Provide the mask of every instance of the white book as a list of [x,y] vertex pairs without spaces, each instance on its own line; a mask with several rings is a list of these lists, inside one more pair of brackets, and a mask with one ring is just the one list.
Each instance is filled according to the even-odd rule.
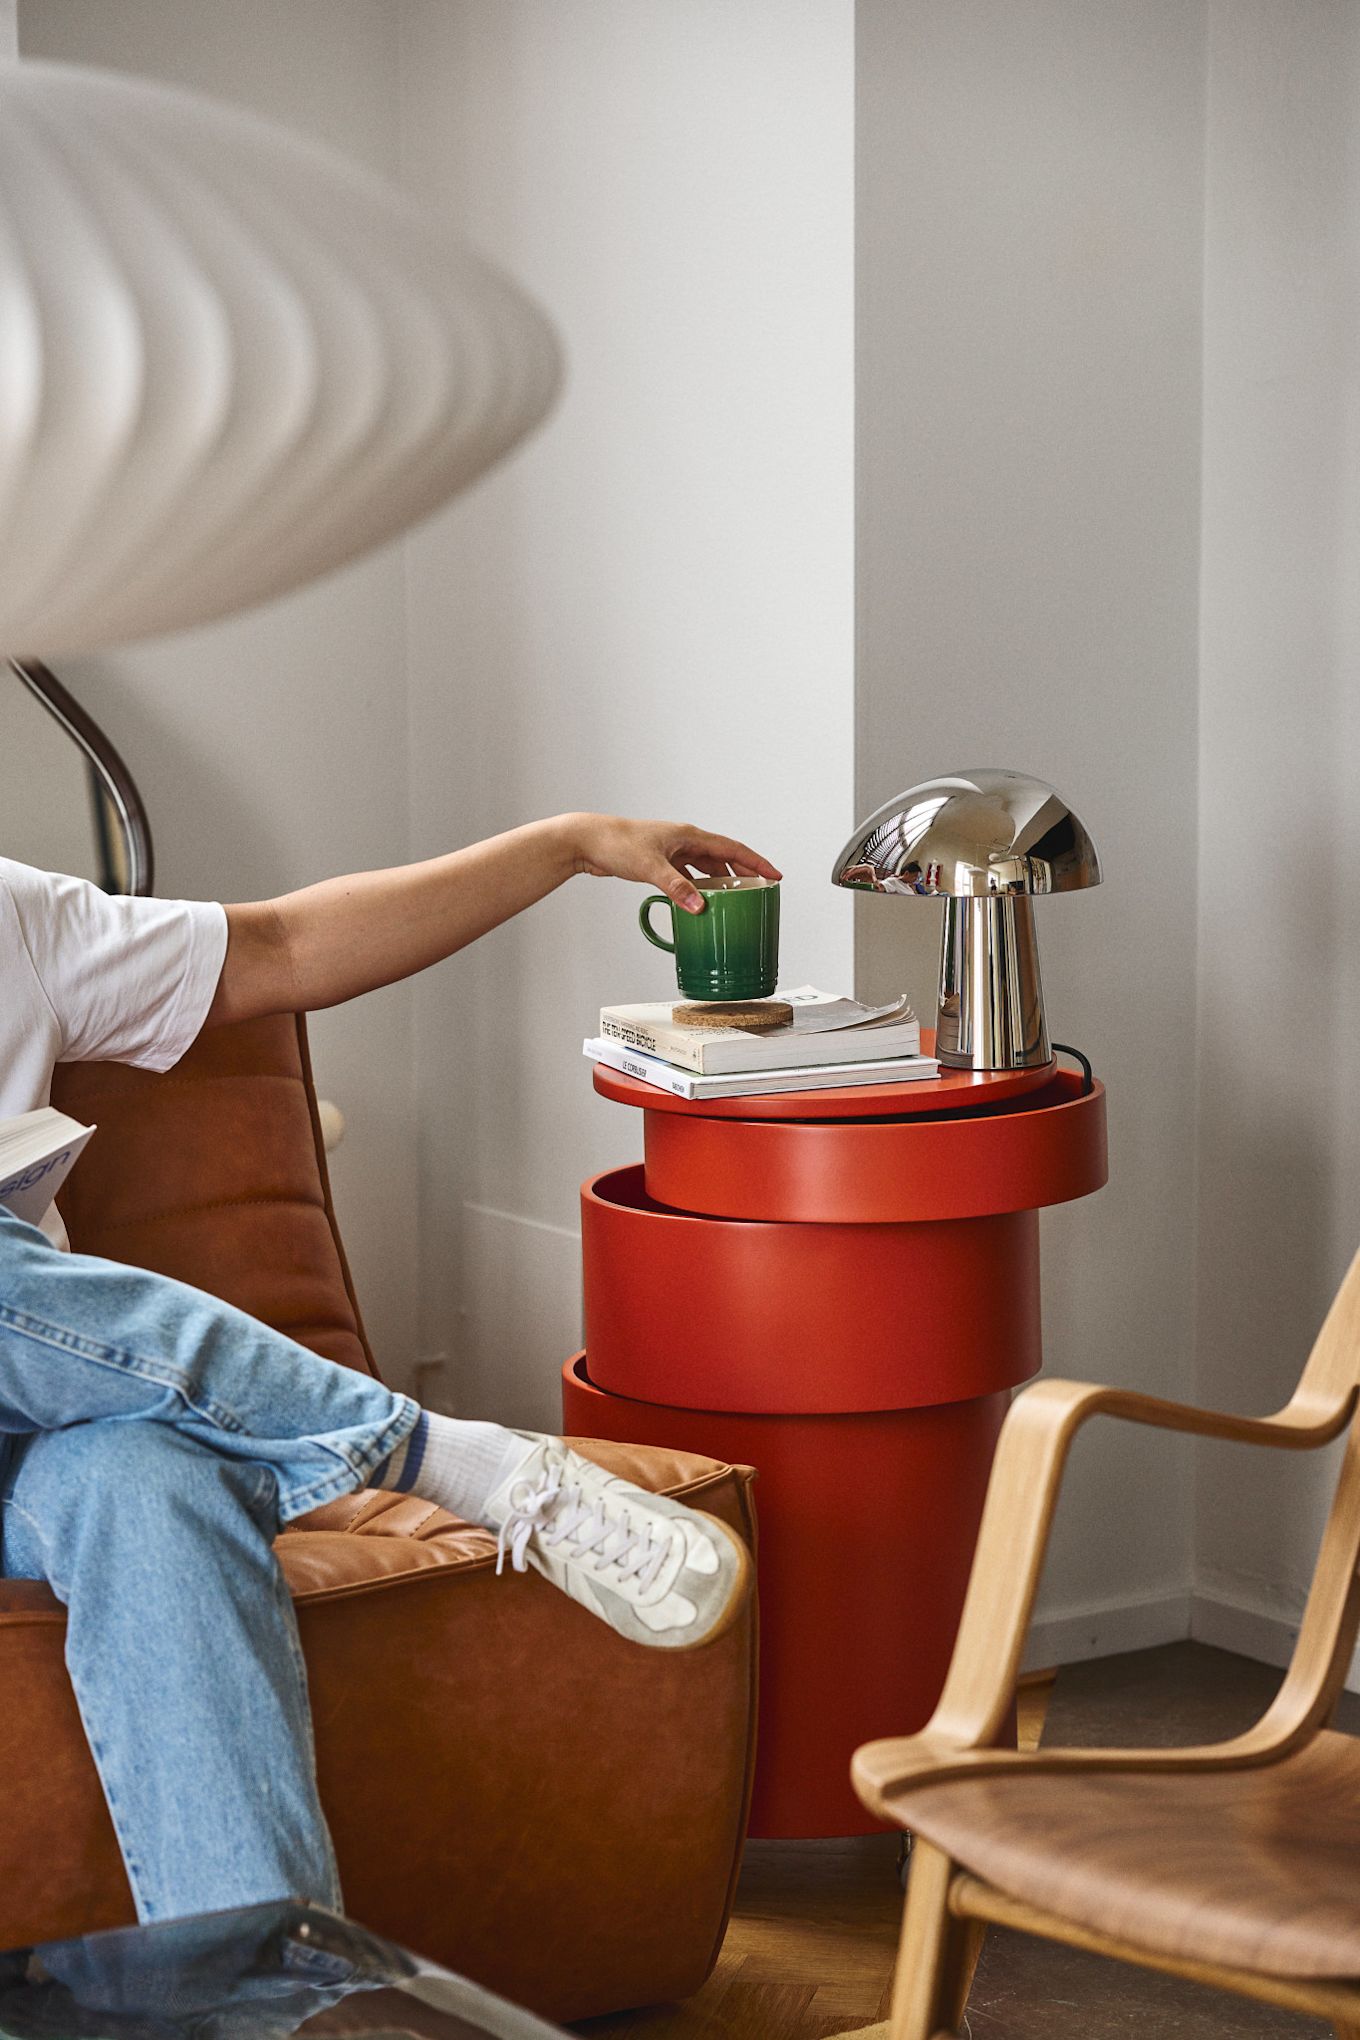
[[600,1015],[599,1036],[704,1076],[822,1065],[835,1066],[882,1059],[915,1057],[920,1051],[920,1025],[904,996],[886,1006],[870,1007],[852,999],[802,986],[776,994],[794,1009],[789,1023],[757,1032],[724,1027],[717,1018],[713,1027],[677,1027],[672,1020],[673,1001],[603,1008]]
[[0,1122],[0,1204],[26,1223],[38,1224],[52,1202],[95,1129],[81,1124],[50,1105]]
[[601,1036],[585,1040],[582,1053],[591,1060],[690,1101],[842,1088],[872,1084],[900,1083],[937,1077],[939,1062],[933,1057],[910,1056],[857,1064],[818,1065],[704,1077]]

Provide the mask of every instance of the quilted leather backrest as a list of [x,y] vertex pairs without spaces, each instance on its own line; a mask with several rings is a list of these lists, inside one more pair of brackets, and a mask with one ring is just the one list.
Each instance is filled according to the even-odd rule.
[[99,1129],[65,1187],[59,1203],[75,1249],[167,1274],[224,1298],[325,1357],[376,1375],[337,1227],[318,1122],[303,1018],[284,1015],[207,1030],[173,1070],[161,1076],[110,1063],[62,1065],[55,1074],[53,1104]]

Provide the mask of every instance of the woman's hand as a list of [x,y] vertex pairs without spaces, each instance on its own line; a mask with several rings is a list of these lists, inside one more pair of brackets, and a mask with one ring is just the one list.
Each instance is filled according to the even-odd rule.
[[704,902],[691,877],[756,876],[778,881],[782,873],[745,843],[687,825],[587,813],[569,817],[577,871],[595,876],[624,878],[655,887],[686,912],[703,912]]

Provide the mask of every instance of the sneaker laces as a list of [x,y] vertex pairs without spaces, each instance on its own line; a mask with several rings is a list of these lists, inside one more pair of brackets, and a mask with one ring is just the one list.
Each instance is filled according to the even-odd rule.
[[581,1558],[594,1550],[596,1571],[615,1566],[622,1578],[635,1578],[642,1588],[652,1587],[667,1556],[673,1551],[679,1531],[658,1536],[650,1523],[642,1530],[634,1530],[626,1506],[616,1520],[602,1495],[591,1505],[585,1502],[579,1483],[563,1487],[561,1467],[552,1464],[536,1487],[524,1482],[510,1492],[511,1507],[498,1532],[496,1574],[501,1575],[507,1554],[515,1572],[528,1570],[527,1546],[535,1533],[548,1548],[569,1539],[576,1547],[571,1557]]

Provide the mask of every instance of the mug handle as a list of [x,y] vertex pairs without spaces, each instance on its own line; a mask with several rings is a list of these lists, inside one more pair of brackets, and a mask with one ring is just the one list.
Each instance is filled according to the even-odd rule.
[[655,904],[661,904],[671,908],[673,904],[666,895],[654,894],[644,899],[639,910],[639,924],[644,935],[654,946],[673,954],[675,950],[674,940],[667,941],[656,933],[650,921],[650,908]]

